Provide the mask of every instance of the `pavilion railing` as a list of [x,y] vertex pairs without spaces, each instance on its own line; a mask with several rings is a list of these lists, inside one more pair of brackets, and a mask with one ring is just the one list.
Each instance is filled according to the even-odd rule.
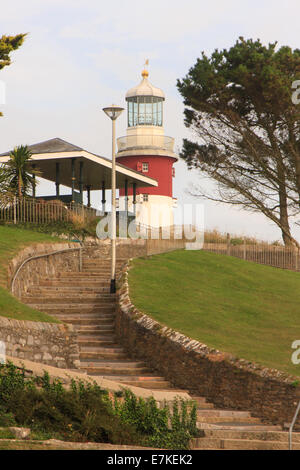
[[96,217],[97,214],[95,209],[89,208],[79,204],[65,204],[60,201],[45,201],[23,198],[22,200],[16,199],[0,203],[0,222],[9,222],[15,224],[25,223],[36,224],[47,224],[57,222],[73,222],[80,217],[85,220]]

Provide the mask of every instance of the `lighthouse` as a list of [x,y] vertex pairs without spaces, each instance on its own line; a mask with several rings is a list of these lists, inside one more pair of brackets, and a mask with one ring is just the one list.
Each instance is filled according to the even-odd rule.
[[148,79],[149,73],[146,68],[142,72],[142,80],[140,84],[131,89],[126,93],[127,111],[127,131],[126,136],[117,139],[118,150],[117,157],[118,163],[137,171],[158,181],[158,187],[141,187],[137,190],[134,186],[119,190],[119,206],[120,210],[135,214],[136,223],[153,227],[165,227],[173,225],[173,209],[176,205],[176,200],[173,196],[173,186],[172,181],[175,174],[173,165],[178,159],[174,152],[174,138],[165,136],[163,124],[164,118],[163,107],[165,99],[164,92],[150,83]]

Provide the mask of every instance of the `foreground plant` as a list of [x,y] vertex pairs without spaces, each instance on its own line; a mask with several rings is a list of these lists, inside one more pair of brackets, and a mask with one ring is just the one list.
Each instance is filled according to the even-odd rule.
[[16,367],[11,363],[0,365],[0,422],[30,427],[37,439],[53,437],[65,440],[83,442],[87,441],[117,444],[139,445],[181,449],[188,448],[190,438],[197,435],[196,420],[196,405],[183,402],[175,401],[170,409],[167,405],[160,409],[153,398],[146,400],[136,397],[129,389],[110,397],[108,392],[102,389],[95,383],[89,383],[78,380],[72,380],[70,388],[66,389],[60,380],[52,380],[46,372],[43,377],[27,377],[25,371]]

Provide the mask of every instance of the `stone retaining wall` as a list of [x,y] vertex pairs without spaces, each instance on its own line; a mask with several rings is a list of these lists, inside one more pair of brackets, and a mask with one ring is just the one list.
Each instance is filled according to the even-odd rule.
[[75,369],[79,367],[79,352],[77,342],[77,333],[71,325],[56,324],[40,322],[24,321],[0,317],[0,341],[5,342],[6,351],[6,355],[20,359],[24,359],[62,368],[68,368]]
[[[250,411],[254,416],[259,417],[266,423],[279,424],[289,423],[292,419],[298,402],[300,398],[300,387],[296,385],[300,377],[293,377],[276,370],[263,367],[245,360],[236,358],[232,356],[210,348],[171,329],[162,326],[148,316],[140,313],[130,301],[128,283],[128,273],[126,268],[119,282],[119,305],[116,318],[116,334],[119,341],[126,349],[132,358],[146,361],[158,374],[162,375],[176,387],[187,390],[196,395],[204,396],[218,408]],[[300,430],[300,418],[295,428]]]
[[[17,298],[21,298],[23,293],[25,293],[29,285],[36,284],[40,277],[52,276],[61,271],[79,271],[79,250],[72,250],[35,259],[28,261],[21,269],[14,284],[14,294]],[[11,291],[12,278],[25,259],[40,255],[70,248],[78,248],[78,243],[53,243],[51,244],[37,244],[28,246],[17,254],[10,262],[8,268],[8,277],[7,279],[8,287]]]

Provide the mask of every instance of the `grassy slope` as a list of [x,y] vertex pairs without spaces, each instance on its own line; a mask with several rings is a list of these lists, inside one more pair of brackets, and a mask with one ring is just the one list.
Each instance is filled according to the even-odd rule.
[[6,288],[7,278],[7,266],[9,262],[16,254],[19,251],[27,245],[36,243],[59,242],[63,241],[48,235],[24,229],[17,228],[10,226],[0,226],[0,316],[4,316],[10,318],[15,318],[21,320],[41,321],[48,322],[56,322],[58,321],[46,314],[33,309],[21,303],[10,294]]
[[137,307],[158,321],[210,346],[233,354],[238,357],[250,360],[300,376],[300,367],[291,363],[291,345],[294,340],[300,339],[300,274],[257,264],[221,255],[199,251],[177,251],[170,253],[154,256],[147,259],[137,259],[133,261],[133,267],[129,275],[131,299]]

